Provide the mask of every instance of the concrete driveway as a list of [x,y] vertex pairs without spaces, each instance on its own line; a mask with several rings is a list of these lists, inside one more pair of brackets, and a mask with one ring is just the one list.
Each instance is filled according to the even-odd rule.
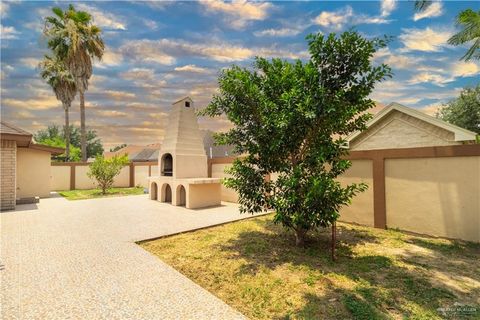
[[138,196],[71,201],[60,198],[43,199],[39,205],[18,205],[16,211],[1,213],[1,307],[1,319],[209,319],[231,319],[244,317],[223,302],[135,244],[136,241],[244,218],[233,204],[220,207],[198,210],[189,210],[149,200],[144,195]]

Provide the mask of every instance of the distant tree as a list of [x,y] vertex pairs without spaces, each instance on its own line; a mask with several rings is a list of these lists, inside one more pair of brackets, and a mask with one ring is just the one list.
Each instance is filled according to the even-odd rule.
[[[225,184],[238,192],[241,212],[253,213],[269,209],[275,211],[274,221],[295,231],[297,245],[303,245],[308,231],[315,228],[331,226],[338,218],[340,207],[349,204],[353,196],[367,188],[363,183],[343,186],[335,179],[350,167],[351,163],[343,157],[348,153],[344,137],[353,132],[366,129],[366,123],[372,116],[365,112],[376,104],[368,98],[376,83],[391,75],[391,69],[386,65],[372,66],[373,53],[387,45],[384,39],[366,39],[353,30],[338,36],[334,34],[326,36],[319,34],[308,36],[308,41],[311,58],[305,63],[299,60],[292,63],[281,59],[256,58],[252,70],[235,66],[222,71],[219,78],[219,93],[214,96],[210,104],[199,114],[213,116],[225,115],[235,126],[227,132],[218,134],[216,138],[219,144],[234,146],[234,152],[246,155],[235,160],[229,172],[233,177],[225,179]],[[267,181],[263,178],[270,173],[278,173],[277,181]]]
[[454,99],[443,105],[436,115],[439,118],[445,121],[480,134],[480,84],[473,88],[466,88],[462,90],[459,97]]
[[125,155],[121,156],[115,156],[106,160],[103,156],[96,157],[94,162],[89,166],[89,170],[86,175],[91,178],[96,180],[99,187],[102,191],[102,194],[106,194],[107,190],[113,185],[114,179],[120,172],[123,167],[129,163],[128,156]]
[[128,145],[124,143],[125,144],[118,145],[112,148],[110,148],[110,152],[115,152],[121,149],[122,149]]
[[70,154],[69,110],[77,92],[76,84],[73,77],[62,60],[58,59],[56,56],[52,57],[45,55],[44,59],[39,66],[41,71],[40,72],[41,77],[48,83],[54,92],[57,100],[61,101],[64,110],[65,118],[64,134],[65,138],[65,161],[68,161]]
[[70,5],[68,9],[64,11],[60,8],[56,7],[52,9],[53,16],[46,17],[44,33],[48,40],[48,46],[58,57],[64,61],[68,69],[74,77],[80,98],[81,136],[82,161],[87,161],[87,134],[85,124],[85,92],[88,88],[88,82],[92,74],[92,58],[102,59],[105,47],[101,35],[101,29],[97,26],[93,24],[92,16],[87,12],[75,10],[74,6]]
[[[35,140],[40,143],[47,144],[45,141],[49,140],[52,141],[57,141],[58,139],[61,141],[65,141],[65,135],[64,137],[65,128],[61,129],[56,125],[50,125],[45,129],[39,130],[34,136]],[[89,130],[87,133],[87,154],[89,158],[91,158],[103,154],[104,149],[100,137],[99,139],[95,130]],[[70,126],[69,130],[70,136],[71,148],[75,147],[80,150],[81,145],[80,130],[74,126]],[[79,158],[76,157],[69,160],[73,161],[80,161],[81,155]]]

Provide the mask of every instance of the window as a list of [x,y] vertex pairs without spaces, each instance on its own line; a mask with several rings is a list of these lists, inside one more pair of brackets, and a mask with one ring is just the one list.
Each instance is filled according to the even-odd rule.
[[185,101],[185,107],[190,107],[190,102],[189,101]]

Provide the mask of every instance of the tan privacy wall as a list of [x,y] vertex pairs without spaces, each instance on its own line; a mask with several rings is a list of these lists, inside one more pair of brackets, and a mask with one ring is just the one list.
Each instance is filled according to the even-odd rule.
[[0,160],[1,168],[1,192],[0,196],[1,202],[1,210],[9,210],[15,208],[16,197],[15,193],[16,185],[16,164],[15,166],[16,158],[16,142],[8,140],[1,140],[1,156]]
[[43,151],[27,148],[17,148],[17,198],[22,198],[38,196],[41,197],[49,197],[51,189],[51,175],[50,166],[51,160],[50,161],[51,153]]
[[386,201],[387,227],[392,228],[398,228],[419,233],[451,238],[458,238],[473,241],[480,241],[480,156],[464,157],[427,158],[411,159],[385,159]]
[[[135,186],[141,186],[145,188],[148,188],[149,167],[147,166],[135,166]],[[154,169],[153,167],[152,170]]]
[[51,188],[56,191],[69,190],[70,186],[70,166],[52,166],[51,169]]
[[372,160],[352,160],[352,165],[350,169],[345,172],[342,176],[338,177],[338,181],[344,186],[354,183],[358,183],[363,182],[367,184],[368,188],[365,192],[361,193],[354,197],[350,206],[343,207],[340,212],[340,221],[352,222],[365,225],[373,226],[374,222],[373,203],[373,185]]
[[[71,190],[71,175],[73,169],[75,189],[89,189],[96,188],[97,186],[94,180],[90,179],[87,175],[89,169],[88,165],[72,163],[53,163],[51,170],[51,190],[59,191],[64,190]],[[147,179],[149,171],[148,165],[141,165],[139,166],[134,166],[134,186],[139,185],[144,187],[148,187]],[[113,187],[130,187],[130,166],[124,166],[117,177],[115,177]],[[152,166],[152,173],[156,170],[156,166]]]
[[[230,166],[230,164],[212,164],[212,168],[211,175],[212,178],[224,178],[232,176],[224,172],[226,168],[227,170]],[[238,202],[238,194],[233,190],[226,187],[222,184],[221,187],[221,201],[234,202],[234,203]]]

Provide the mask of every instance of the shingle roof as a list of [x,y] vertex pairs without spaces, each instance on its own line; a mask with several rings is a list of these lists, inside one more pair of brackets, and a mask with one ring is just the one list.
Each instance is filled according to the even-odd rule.
[[9,123],[7,123],[3,121],[1,121],[0,124],[0,133],[3,134],[9,134],[25,136],[32,136],[32,134],[24,130]]
[[158,150],[154,149],[144,149],[139,152],[130,156],[129,154],[129,159],[132,161],[151,161],[151,158],[154,153],[157,152],[157,159],[158,157]]

